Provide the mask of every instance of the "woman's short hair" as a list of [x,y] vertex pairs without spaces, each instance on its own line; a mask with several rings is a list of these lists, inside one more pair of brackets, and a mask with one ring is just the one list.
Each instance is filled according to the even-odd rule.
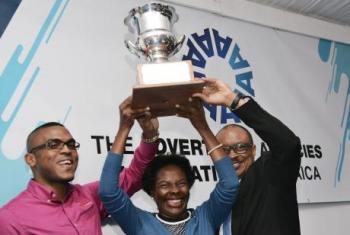
[[167,154],[165,155],[159,155],[154,158],[150,163],[146,169],[143,175],[142,180],[142,187],[145,192],[149,195],[151,196],[154,189],[157,175],[159,171],[163,168],[167,166],[172,165],[179,167],[185,174],[190,189],[193,186],[195,178],[194,175],[192,168],[189,161],[185,156],[177,154]]

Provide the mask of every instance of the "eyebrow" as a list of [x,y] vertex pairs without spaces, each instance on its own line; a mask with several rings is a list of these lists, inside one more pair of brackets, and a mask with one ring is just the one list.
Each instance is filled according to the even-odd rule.
[[[171,183],[171,181],[167,180],[162,180],[164,179],[154,182],[157,184],[166,183]],[[183,178],[182,178],[176,181],[175,183],[183,181],[188,182],[187,178],[185,177]]]

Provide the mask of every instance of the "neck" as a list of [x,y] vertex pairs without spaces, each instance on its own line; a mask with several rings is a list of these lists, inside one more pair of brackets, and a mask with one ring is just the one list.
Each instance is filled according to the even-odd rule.
[[55,194],[58,200],[62,201],[63,202],[65,198],[68,191],[68,182],[50,182],[44,181],[40,179],[36,179],[34,178],[35,181],[51,189]]
[[176,218],[173,218],[167,217],[159,213],[157,215],[160,219],[165,221],[168,222],[176,222],[184,220],[191,216],[191,212],[189,211],[185,211],[182,215]]

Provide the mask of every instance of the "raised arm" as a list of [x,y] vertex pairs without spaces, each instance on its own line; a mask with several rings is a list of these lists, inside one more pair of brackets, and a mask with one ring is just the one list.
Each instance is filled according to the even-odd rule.
[[221,147],[220,149],[220,144],[212,132],[207,123],[202,105],[199,99],[194,99],[186,105],[177,105],[177,115],[181,117],[188,118],[193,126],[197,131],[203,140],[207,150],[211,154],[209,154],[213,162],[223,159],[225,156],[225,154]]
[[209,127],[206,121],[203,108],[198,99],[195,99],[186,106],[178,106],[178,114],[179,116],[188,118],[203,140],[207,149],[207,151],[211,158],[214,164],[218,174],[219,182],[217,183],[215,188],[210,195],[209,200],[205,201],[197,210],[199,220],[208,220],[212,222],[214,231],[224,220],[229,214],[236,197],[238,189],[238,178],[231,161],[225,154],[221,147],[222,145],[219,143]]
[[260,107],[252,98],[246,104],[233,111],[244,123],[253,129],[259,135],[262,140],[266,142],[270,149],[273,153],[275,160],[281,163],[300,160],[300,141],[298,137],[286,126],[280,121]]
[[[131,98],[129,97],[123,101],[119,107],[120,119],[119,124],[119,128],[115,137],[111,150],[108,154],[107,158],[105,162],[101,177],[100,185],[99,190],[100,195],[102,195],[102,199],[107,195],[114,195],[117,190],[120,190],[118,186],[122,187],[123,183],[125,185],[130,184],[128,183],[119,182],[122,180],[128,180],[133,181],[132,176],[129,176],[128,172],[125,174],[124,172],[124,178],[119,178],[120,169],[119,169],[121,165],[125,146],[126,141],[129,133],[134,123],[135,118],[139,115],[143,115],[145,111],[139,110],[133,110],[131,107]],[[110,161],[119,165],[117,169],[114,165],[109,164]],[[115,173],[115,175],[111,175],[111,173]]]
[[[142,116],[149,116],[151,115],[143,110],[135,110],[131,109],[131,99],[127,98],[120,106],[120,121],[119,128],[110,152],[108,154],[103,169],[100,180],[99,193],[101,199],[107,211],[119,224],[127,234],[132,233],[138,220],[133,217],[138,210],[132,203],[129,197],[121,188],[122,182],[120,182],[121,178],[118,177],[119,175],[122,162],[125,143],[131,128],[133,125],[135,118]],[[142,152],[142,147],[137,150]],[[122,180],[131,180],[125,178]],[[129,168],[129,173],[132,174]],[[130,175],[131,178],[135,176]]]
[[[150,161],[152,160],[156,153],[158,148],[158,141],[159,131],[158,133],[159,124],[158,119],[152,118],[150,112],[146,111],[142,115],[137,117],[137,120],[143,132],[142,135],[142,139],[139,146],[134,152],[134,156],[128,168],[124,168],[119,177],[120,187],[131,196],[136,192],[141,189],[142,183],[141,181],[143,173]],[[127,115],[128,112],[130,112],[131,98],[129,98],[121,104],[120,109],[121,115],[123,112]],[[121,137],[124,138],[127,131],[120,130],[120,133],[117,134],[116,139]],[[115,151],[121,151],[117,145]],[[125,143],[124,141],[123,148],[123,152]],[[112,149],[113,152],[113,146]]]
[[206,82],[206,87],[202,93],[197,93],[192,96],[198,97],[210,104],[224,105],[229,108],[247,125],[252,128],[269,147],[275,164],[280,166],[284,165],[291,171],[287,171],[293,180],[296,179],[300,162],[300,140],[293,132],[280,121],[264,110],[250,97],[245,97],[239,98],[238,93],[232,91],[232,90],[228,85],[221,81],[216,79],[204,79]]

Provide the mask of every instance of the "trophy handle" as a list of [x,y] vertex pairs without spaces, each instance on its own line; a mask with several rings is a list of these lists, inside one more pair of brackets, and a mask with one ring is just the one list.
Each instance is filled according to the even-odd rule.
[[139,58],[140,58],[140,54],[138,53],[142,53],[142,50],[129,40],[126,40],[124,41],[125,45],[130,52],[135,55]]
[[183,44],[186,37],[185,35],[182,35],[177,41],[174,47],[174,50],[170,53],[169,57],[172,56],[178,52],[181,48]]

